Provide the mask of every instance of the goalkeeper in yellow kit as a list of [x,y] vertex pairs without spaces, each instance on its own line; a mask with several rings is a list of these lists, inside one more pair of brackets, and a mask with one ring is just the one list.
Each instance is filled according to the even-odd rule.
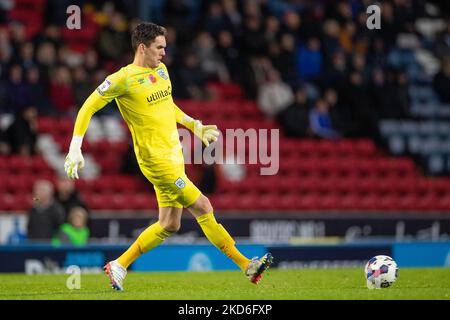
[[84,167],[84,160],[81,151],[82,139],[88,127],[91,117],[108,103],[114,99],[131,132],[136,156],[141,170],[145,176],[154,186],[159,208],[159,220],[143,231],[132,245],[117,259],[106,264],[104,268],[112,287],[117,290],[123,290],[123,282],[130,264],[142,254],[147,252],[160,244],[168,237],[179,230],[183,208],[187,209],[196,219],[209,241],[239,266],[252,283],[258,283],[263,273],[272,264],[272,255],[268,253],[260,258],[254,258],[250,260],[240,253],[235,246],[235,242],[222,225],[216,222],[211,203],[188,178],[185,173],[182,149],[177,129],[177,123],[182,124],[200,138],[206,146],[217,140],[219,133],[215,125],[205,125],[187,115],[176,106],[172,97],[172,87],[167,68],[161,61],[165,54],[166,38],[166,29],[153,23],[140,23],[132,33],[132,46],[135,54],[133,62],[107,77],[101,85],[89,96],[78,113],[68,154],[65,161],[65,170],[69,178],[78,180],[78,171]]

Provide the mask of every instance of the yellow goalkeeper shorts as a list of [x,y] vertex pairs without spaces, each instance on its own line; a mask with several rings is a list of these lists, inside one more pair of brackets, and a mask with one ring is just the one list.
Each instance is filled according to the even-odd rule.
[[141,165],[141,169],[144,175],[153,185],[155,190],[158,204],[159,207],[167,207],[186,208],[192,205],[198,199],[201,194],[201,192],[189,179],[183,170],[176,170],[170,173],[161,173],[157,175]]

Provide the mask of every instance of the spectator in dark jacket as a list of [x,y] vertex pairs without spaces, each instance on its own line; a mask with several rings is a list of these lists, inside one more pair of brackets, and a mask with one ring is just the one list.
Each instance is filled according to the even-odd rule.
[[441,101],[441,102],[446,103],[450,103],[450,58],[448,58],[443,61],[441,70],[436,74],[433,80],[433,86]]
[[33,191],[35,204],[29,213],[29,217],[27,229],[27,235],[30,240],[50,240],[57,233],[60,226],[64,221],[64,209],[54,198],[53,194],[54,190],[52,183],[46,180],[40,180],[35,183]]
[[47,91],[46,93],[46,88],[42,80],[39,68],[35,67],[30,67],[32,68],[28,69],[26,74],[27,82],[30,88],[29,91],[31,96],[33,100],[33,103],[36,107],[39,115],[51,115],[54,111],[49,101]]
[[217,49],[223,60],[227,68],[230,73],[231,79],[237,82],[240,78],[242,70],[242,59],[239,54],[239,52],[235,44],[233,36],[230,32],[226,30],[222,30],[218,35]]
[[5,154],[5,155],[10,153],[10,147],[7,139],[6,134],[2,129],[0,126],[0,156],[1,154]]
[[280,112],[278,116],[278,119],[282,126],[284,130],[286,135],[292,137],[305,137],[310,134],[309,123],[309,106],[306,91],[302,86],[296,90],[295,95],[295,102],[286,109]]
[[56,198],[61,205],[64,209],[65,217],[67,217],[69,212],[70,212],[71,208],[76,207],[82,207],[86,209],[86,205],[82,200],[73,180],[70,180],[65,178],[61,178],[57,183]]
[[11,66],[9,70],[9,80],[7,83],[6,89],[7,103],[6,107],[7,111],[12,112],[19,110],[32,103],[30,96],[29,86],[26,82],[23,75],[23,70],[21,66],[16,64]]
[[36,107],[30,106],[25,108],[18,114],[17,114],[14,121],[6,131],[5,136],[8,143],[10,147],[11,152],[15,154],[19,154],[23,156],[29,156],[33,155],[37,153],[36,147],[37,133],[37,112]]
[[201,69],[200,64],[198,57],[191,52],[187,52],[183,59],[183,63],[182,67],[180,67],[178,75],[180,84],[178,94],[178,98],[187,98],[199,100],[203,100],[208,98],[208,93],[205,87],[206,82],[207,78],[207,74]]

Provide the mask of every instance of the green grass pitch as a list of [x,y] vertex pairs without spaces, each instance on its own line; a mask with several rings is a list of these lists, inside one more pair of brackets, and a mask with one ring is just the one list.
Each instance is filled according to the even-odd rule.
[[450,268],[418,269],[420,268],[400,269],[398,279],[392,287],[378,290],[370,290],[366,288],[362,269],[304,269],[290,270],[270,269],[265,275],[259,285],[253,285],[238,271],[196,272],[169,272],[147,273],[130,272],[125,281],[125,291],[119,292],[111,290],[106,276],[102,274],[81,274],[81,289],[70,290],[65,286],[69,275],[44,275],[0,274],[0,300],[27,299],[43,299],[56,300],[60,299],[105,300],[113,299],[124,300],[128,299],[171,300],[332,300],[401,300],[405,299],[436,300],[450,300]]

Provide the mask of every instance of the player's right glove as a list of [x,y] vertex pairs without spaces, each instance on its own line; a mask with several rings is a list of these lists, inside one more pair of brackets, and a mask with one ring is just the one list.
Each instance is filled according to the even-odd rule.
[[68,153],[65,160],[64,167],[65,171],[67,175],[70,179],[79,179],[78,171],[84,167],[84,159],[81,151],[82,137],[78,136],[73,136]]

